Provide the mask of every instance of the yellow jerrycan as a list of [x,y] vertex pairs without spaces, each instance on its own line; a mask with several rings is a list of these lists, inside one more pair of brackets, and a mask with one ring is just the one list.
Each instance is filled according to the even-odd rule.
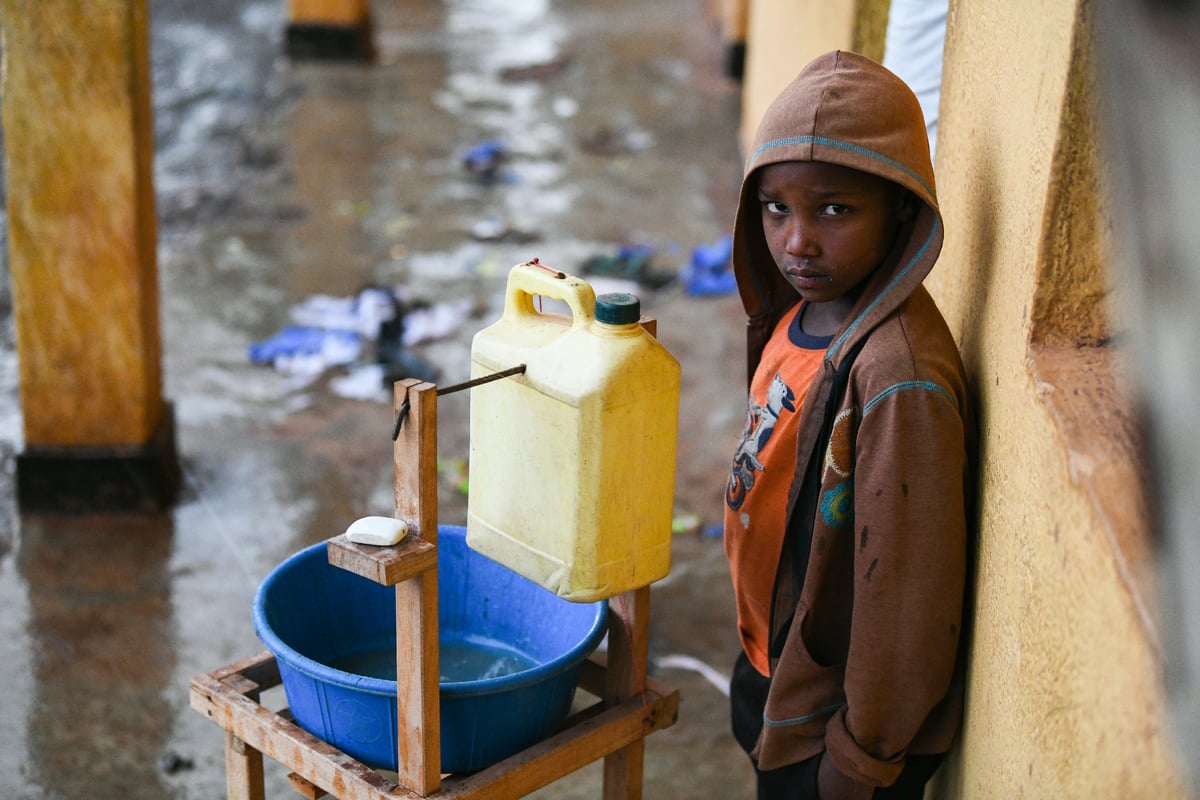
[[[640,305],[635,295],[618,293],[596,296],[587,282],[532,262],[515,266],[509,273],[502,318],[474,335],[471,352],[473,379],[525,364],[525,373],[477,386],[471,396],[467,543],[471,548],[566,599],[588,603],[653,583],[669,572],[681,368],[675,358],[639,324]],[[540,313],[533,303],[536,296],[564,301],[571,314]]]

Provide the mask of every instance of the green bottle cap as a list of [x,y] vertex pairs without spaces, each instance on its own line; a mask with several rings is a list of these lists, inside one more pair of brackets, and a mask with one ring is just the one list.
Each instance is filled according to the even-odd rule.
[[636,323],[640,320],[640,301],[634,294],[623,293],[607,293],[597,296],[594,311],[595,319],[599,322],[609,324],[620,325]]

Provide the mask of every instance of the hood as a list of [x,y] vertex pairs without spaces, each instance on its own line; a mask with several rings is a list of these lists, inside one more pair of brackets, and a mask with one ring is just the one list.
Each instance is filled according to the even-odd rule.
[[754,174],[765,165],[788,161],[822,161],[872,173],[904,186],[922,201],[914,219],[902,226],[892,251],[868,282],[858,301],[828,350],[827,359],[836,367],[844,353],[909,296],[930,271],[940,251],[943,234],[925,123],[920,105],[912,91],[900,78],[869,58],[848,51],[834,51],[814,59],[765,111],[747,160],[734,228],[733,266],[743,304],[750,319],[749,371],[752,375],[763,345],[775,323],[800,298],[776,267],[763,235]]

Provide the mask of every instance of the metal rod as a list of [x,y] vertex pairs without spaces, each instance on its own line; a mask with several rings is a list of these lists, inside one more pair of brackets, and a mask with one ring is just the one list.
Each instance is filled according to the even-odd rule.
[[[474,387],[519,374],[523,374],[527,370],[524,363],[514,367],[447,387],[440,387],[435,391],[438,397]],[[407,397],[398,410],[392,434],[392,442],[397,439],[410,407]]]
[[439,387],[436,391],[437,396],[441,396],[477,386],[515,375],[522,374],[526,371],[526,364],[520,364],[518,366],[477,378],[469,380],[465,382],[446,387]]

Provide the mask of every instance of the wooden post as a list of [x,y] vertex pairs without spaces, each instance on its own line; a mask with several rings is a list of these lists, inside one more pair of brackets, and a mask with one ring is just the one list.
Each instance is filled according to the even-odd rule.
[[265,800],[265,789],[262,753],[248,745],[232,733],[227,731],[225,749],[227,794],[228,800]]
[[[608,667],[605,689],[605,702],[610,707],[645,693],[648,665],[650,587],[646,586],[616,596],[610,600],[610,617],[608,641]],[[603,800],[641,800],[644,776],[644,737],[604,759]],[[657,337],[657,318],[644,316],[638,322],[652,336]]]
[[[438,626],[437,566],[396,585],[398,724],[398,782],[425,797],[440,789],[440,680]],[[437,397],[435,385],[409,378],[394,385],[396,414],[406,401],[409,410],[394,442],[395,516],[409,524],[409,537],[419,536],[423,541],[437,545]]]
[[160,510],[172,502],[179,481],[171,409],[162,397],[156,251],[157,224],[152,176],[153,141],[146,0],[38,0],[0,0],[4,52],[3,113],[10,257],[26,450],[17,459],[18,499],[23,508],[39,510]]
[[[606,686],[606,705],[617,705],[631,698],[642,695],[646,688],[648,644],[650,590],[647,586],[617,596],[610,600],[610,620],[608,642],[608,668]],[[644,737],[639,739],[604,759],[603,800],[638,800],[642,797],[644,754]]]
[[408,523],[410,532],[431,543],[436,544],[437,530],[437,397],[435,385],[412,378],[397,381],[394,387],[394,409],[398,416],[404,403],[408,404],[407,415],[398,429],[393,448],[395,517]]

